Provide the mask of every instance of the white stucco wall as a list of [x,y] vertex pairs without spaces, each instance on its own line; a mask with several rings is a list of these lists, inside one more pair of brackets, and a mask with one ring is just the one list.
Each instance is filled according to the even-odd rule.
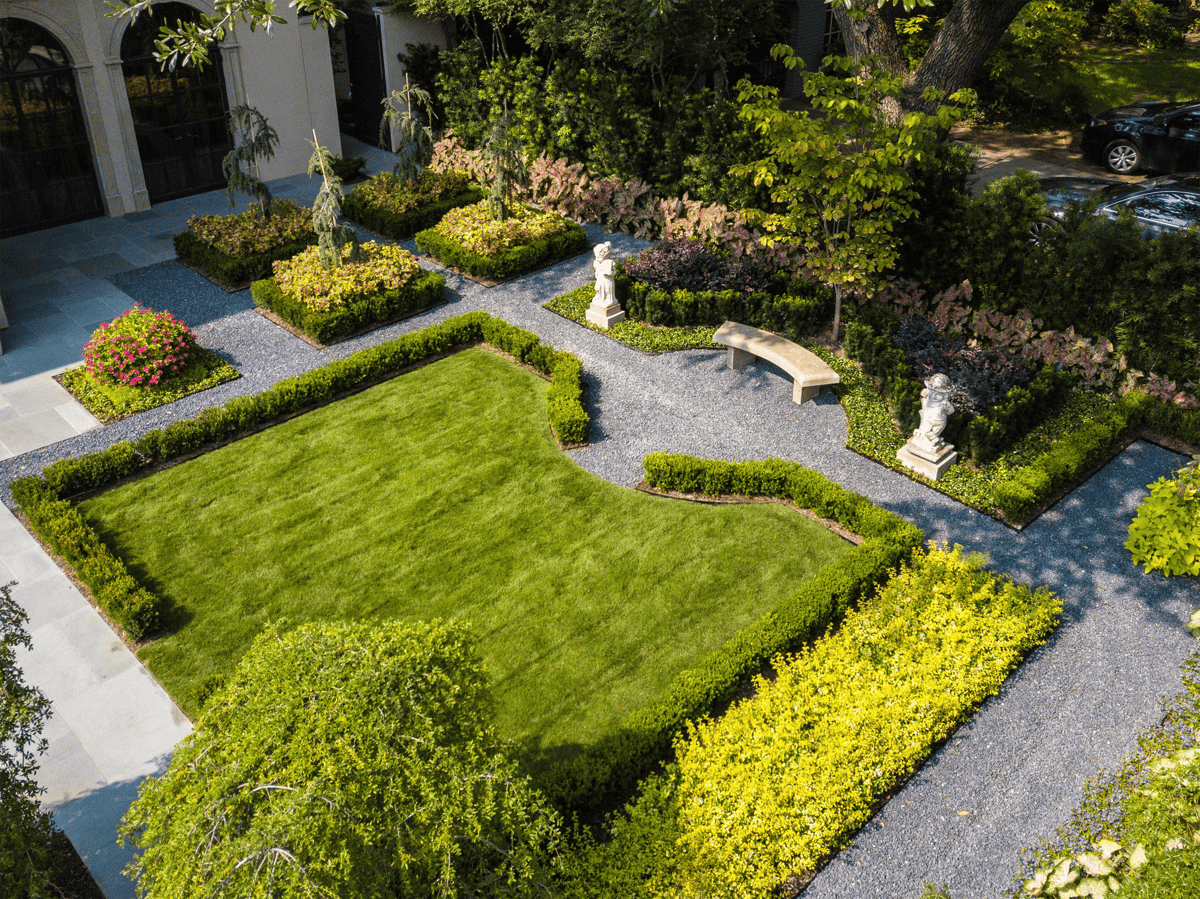
[[[380,25],[386,91],[389,97],[392,91],[404,89],[406,67],[398,58],[398,54],[405,53],[407,44],[432,44],[444,50],[448,48],[446,31],[440,23],[427,19],[420,19],[404,13],[392,13],[382,9],[375,9]],[[433,85],[421,85],[425,90],[430,90]]]

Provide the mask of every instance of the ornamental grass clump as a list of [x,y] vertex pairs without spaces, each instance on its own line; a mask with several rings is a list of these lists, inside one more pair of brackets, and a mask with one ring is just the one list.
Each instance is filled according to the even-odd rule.
[[507,217],[503,220],[493,219],[488,200],[449,211],[435,229],[440,234],[479,256],[494,256],[552,235],[568,231],[572,223],[556,213],[536,211],[520,204],[513,204],[507,207]]
[[186,368],[197,348],[195,334],[183,323],[166,311],[160,312],[141,308],[138,302],[132,308],[109,323],[102,323],[82,349],[87,371],[99,384],[140,388],[147,390],[166,384],[172,376]]
[[323,264],[319,248],[311,247],[289,260],[276,261],[273,265],[275,279],[283,292],[313,311],[322,312],[345,306],[356,300],[387,291],[396,291],[408,284],[420,270],[417,259],[400,247],[369,242],[359,247],[358,259],[328,271]]
[[277,247],[290,243],[310,240],[314,233],[311,209],[299,207],[292,200],[274,199],[270,203],[270,213],[268,217],[256,206],[251,206],[246,212],[230,215],[218,215],[192,216],[187,223],[192,234],[202,242],[230,256],[240,257],[268,252]]
[[661,290],[718,291],[732,290],[750,294],[768,290],[774,282],[774,276],[763,266],[747,259],[722,258],[697,240],[665,240],[623,264],[624,271],[634,280]]

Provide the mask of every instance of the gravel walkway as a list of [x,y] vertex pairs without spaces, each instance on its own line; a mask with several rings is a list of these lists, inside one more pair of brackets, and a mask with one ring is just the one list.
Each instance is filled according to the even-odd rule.
[[[925,881],[950,885],[955,899],[991,899],[1009,887],[1021,848],[1052,832],[1078,801],[1083,780],[1102,767],[1114,767],[1133,746],[1136,730],[1158,719],[1158,699],[1179,689],[1179,665],[1196,644],[1183,625],[1200,602],[1198,584],[1140,574],[1122,547],[1126,528],[1147,484],[1181,465],[1182,457],[1139,442],[1020,535],[924,486],[844,449],[847,420],[829,392],[802,408],[791,402],[791,379],[764,362],[731,372],[719,351],[690,351],[649,357],[549,312],[539,304],[592,279],[588,253],[491,290],[450,273],[446,306],[325,350],[316,350],[252,312],[248,293],[228,295],[174,261],[113,276],[114,284],[142,303],[167,308],[193,326],[203,345],[229,358],[244,372],[241,379],[102,429],[0,463],[0,501],[13,505],[6,483],[64,457],[81,455],[136,436],[379,342],[473,309],[485,309],[583,358],[592,422],[589,446],[570,453],[582,467],[618,484],[632,486],[641,479],[641,459],[649,451],[664,450],[731,460],[779,456],[813,468],[923,527],[930,538],[951,540],[989,556],[992,567],[1034,584],[1047,584],[1067,600],[1063,623],[1047,645],[1035,652],[994,698],[936,754],[840,855],[821,872],[803,895],[823,899],[918,897]],[[645,243],[588,227],[592,241],[611,239],[617,258],[636,252]]]

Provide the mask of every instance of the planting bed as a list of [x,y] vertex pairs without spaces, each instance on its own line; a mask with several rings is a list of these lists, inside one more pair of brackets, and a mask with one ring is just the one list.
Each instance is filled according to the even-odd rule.
[[387,172],[375,176],[347,194],[342,204],[342,211],[345,217],[379,235],[396,240],[409,239],[419,231],[432,227],[450,210],[480,201],[484,196],[483,190],[471,184],[468,176],[462,172],[436,172],[426,169],[420,172],[415,182],[407,183]]
[[265,621],[452,617],[472,622],[496,684],[502,730],[522,742],[527,762],[537,768],[578,752],[660,691],[680,671],[701,658],[851,546],[783,506],[694,506],[624,490],[586,474],[557,449],[545,421],[546,382],[482,350],[469,350],[81,504],[81,511],[115,551],[169,601],[164,621],[172,633],[143,648],[140,656],[186,710],[195,713],[204,683],[229,672]]

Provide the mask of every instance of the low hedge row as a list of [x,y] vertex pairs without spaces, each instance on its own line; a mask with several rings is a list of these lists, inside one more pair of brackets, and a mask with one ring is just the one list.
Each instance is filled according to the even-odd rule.
[[35,477],[13,481],[12,488],[14,498],[28,519],[31,527],[54,552],[73,566],[79,579],[88,586],[100,608],[134,640],[138,640],[155,629],[158,622],[159,598],[139,585],[119,558],[115,557],[71,504],[62,498],[46,480]]
[[417,247],[420,252],[451,268],[475,277],[498,281],[525,273],[546,264],[578,254],[590,245],[586,234],[580,226],[570,222],[570,227],[565,231],[550,235],[494,256],[485,256],[475,253],[441,234],[433,228],[421,231],[415,237]]
[[646,481],[657,490],[779,496],[836,521],[864,537],[864,542],[831,564],[753,624],[731,638],[699,667],[680,673],[656,701],[630,714],[615,732],[547,773],[540,786],[564,813],[594,811],[633,786],[669,754],[673,742],[688,724],[734,696],[740,685],[777,654],[791,650],[819,636],[851,606],[887,579],[888,573],[922,543],[923,531],[800,465],[777,459],[732,463],[655,452],[645,458]]
[[398,213],[380,208],[365,201],[354,192],[346,195],[341,208],[343,215],[349,220],[381,235],[398,240],[411,239],[417,232],[433,227],[449,210],[477,202],[485,198],[485,192],[480,188],[473,186],[453,196],[434,201],[424,206]]
[[[1065,399],[1074,381],[1072,374],[1045,367],[1039,371],[1027,387],[1013,387],[1004,402],[990,410],[989,414],[969,418],[961,413],[953,413],[947,424],[943,438],[958,450],[961,456],[982,465],[995,460],[1010,446],[1046,419]],[[866,324],[853,322],[847,325],[844,346],[848,357],[862,363],[865,372],[881,379],[881,393],[889,401],[903,434],[907,434],[919,425],[922,383],[916,377],[903,352],[887,337],[878,334]]]
[[175,459],[214,444],[236,438],[280,418],[333,400],[343,393],[382,381],[413,364],[483,340],[553,378],[547,401],[549,422],[562,443],[583,442],[590,419],[582,406],[582,368],[577,357],[541,344],[536,335],[476,310],[357,353],[296,377],[282,380],[270,389],[252,396],[238,397],[188,420],[176,422],[131,441],[119,443],[102,452],[52,463],[39,474],[12,481],[13,498],[29,518],[32,529],[75,568],[102,608],[135,640],[155,627],[160,599],[137,585],[120,561],[112,555],[67,498],[83,492],[103,488],[156,464]]
[[231,287],[271,276],[273,262],[290,258],[318,242],[315,232],[308,240],[285,243],[268,252],[244,256],[231,256],[199,239],[190,230],[173,235],[174,248],[180,260],[202,270],[211,278],[227,287]]
[[812,333],[825,324],[832,311],[832,292],[801,278],[779,278],[775,289],[747,294],[736,290],[715,291],[665,290],[634,280],[618,266],[615,280],[617,297],[631,319],[658,326],[683,327],[702,325],[719,325],[726,321],[733,321],[793,337],[801,337]]
[[398,290],[389,290],[365,296],[347,305],[324,311],[315,311],[282,290],[274,277],[256,281],[250,286],[255,305],[268,309],[318,342],[325,343],[350,336],[374,325],[383,323],[402,315],[438,305],[442,300],[445,284],[445,276],[422,269],[410,282]]

